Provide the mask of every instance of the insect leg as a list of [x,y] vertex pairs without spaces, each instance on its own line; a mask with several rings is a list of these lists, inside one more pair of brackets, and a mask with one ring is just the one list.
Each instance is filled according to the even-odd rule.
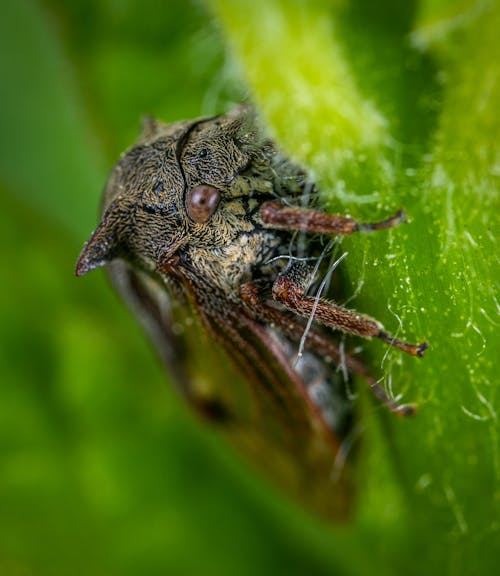
[[405,213],[401,209],[393,216],[385,220],[374,223],[360,223],[349,217],[326,213],[312,209],[286,206],[277,201],[267,201],[260,207],[260,215],[264,223],[278,229],[295,230],[313,233],[327,234],[348,235],[358,231],[375,231],[394,227],[406,221]]
[[[329,358],[337,365],[344,361],[349,371],[363,378],[368,384],[375,397],[391,411],[403,416],[412,416],[416,411],[416,404],[402,404],[389,397],[378,380],[371,375],[361,360],[351,355],[341,353],[339,347],[326,336],[313,327],[308,331],[305,344],[308,349],[320,353]],[[271,323],[276,326],[293,341],[299,342],[305,328],[305,324],[289,313],[280,310],[267,304],[261,289],[257,283],[248,283],[241,286],[240,293],[243,300],[253,311],[258,318],[267,323]]]
[[313,314],[316,321],[327,326],[332,327],[347,333],[367,338],[376,337],[381,339],[388,344],[397,348],[413,356],[422,357],[429,344],[425,342],[418,344],[410,344],[402,341],[385,332],[381,324],[374,319],[349,309],[345,308],[323,298],[317,298],[306,295],[306,289],[309,278],[309,269],[301,263],[296,263],[279,275],[273,285],[272,292],[273,297],[287,308],[299,315],[306,318]]

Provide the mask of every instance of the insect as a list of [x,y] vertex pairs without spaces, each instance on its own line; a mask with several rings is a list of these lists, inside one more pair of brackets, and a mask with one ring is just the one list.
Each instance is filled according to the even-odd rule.
[[361,375],[381,402],[394,412],[411,415],[415,407],[394,402],[356,356],[343,353],[338,331],[366,338],[377,338],[411,355],[422,356],[428,343],[408,344],[388,334],[376,320],[346,308],[320,294],[325,287],[324,270],[329,256],[323,241],[327,237],[392,228],[405,220],[402,212],[379,223],[360,223],[349,217],[325,213],[318,208],[319,194],[303,169],[289,160],[263,132],[252,108],[241,105],[224,115],[166,124],[149,118],[138,142],[123,154],[111,173],[104,195],[102,220],[81,252],[75,273],[81,275],[106,264],[114,282],[148,332],[181,393],[198,413],[220,426],[234,442],[296,496],[325,517],[342,518],[349,514],[354,486],[351,459],[347,457],[355,432],[354,406],[348,394],[352,375]]

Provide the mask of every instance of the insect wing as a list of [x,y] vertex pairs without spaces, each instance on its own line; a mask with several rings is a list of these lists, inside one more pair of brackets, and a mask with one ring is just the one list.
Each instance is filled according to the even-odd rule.
[[196,411],[218,426],[218,430],[265,473],[301,502],[322,516],[338,520],[348,517],[352,501],[352,469],[342,456],[343,444],[326,424],[310,399],[303,382],[272,328],[253,320],[244,310],[229,302],[219,303],[224,314],[208,315],[206,309],[179,292],[171,299],[165,287],[123,261],[117,259],[109,267],[113,283],[137,316],[154,344],[177,388]]

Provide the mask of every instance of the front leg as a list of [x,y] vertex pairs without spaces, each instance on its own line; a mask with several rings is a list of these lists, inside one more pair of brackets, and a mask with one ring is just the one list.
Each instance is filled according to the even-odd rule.
[[374,223],[360,223],[349,217],[322,212],[313,209],[287,206],[278,201],[269,201],[262,204],[259,214],[265,224],[275,229],[294,230],[311,233],[345,235],[349,235],[358,231],[375,231],[394,227],[406,221],[406,217],[403,210],[398,211],[394,216],[382,221]]
[[309,268],[301,263],[295,263],[284,272],[279,275],[273,285],[272,291],[273,297],[288,309],[305,318],[314,315],[314,320],[326,326],[340,330],[347,333],[367,338],[376,337],[381,339],[390,345],[398,348],[411,355],[421,357],[429,345],[425,342],[418,344],[408,344],[390,335],[384,331],[382,325],[374,319],[338,305],[323,298],[310,297],[306,295],[306,290],[310,277]]

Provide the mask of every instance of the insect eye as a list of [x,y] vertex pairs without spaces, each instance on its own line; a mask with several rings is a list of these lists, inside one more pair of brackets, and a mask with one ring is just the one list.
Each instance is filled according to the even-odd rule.
[[214,213],[220,201],[220,194],[219,190],[212,186],[203,184],[194,187],[187,193],[186,202],[186,208],[189,218],[197,223],[206,223]]

